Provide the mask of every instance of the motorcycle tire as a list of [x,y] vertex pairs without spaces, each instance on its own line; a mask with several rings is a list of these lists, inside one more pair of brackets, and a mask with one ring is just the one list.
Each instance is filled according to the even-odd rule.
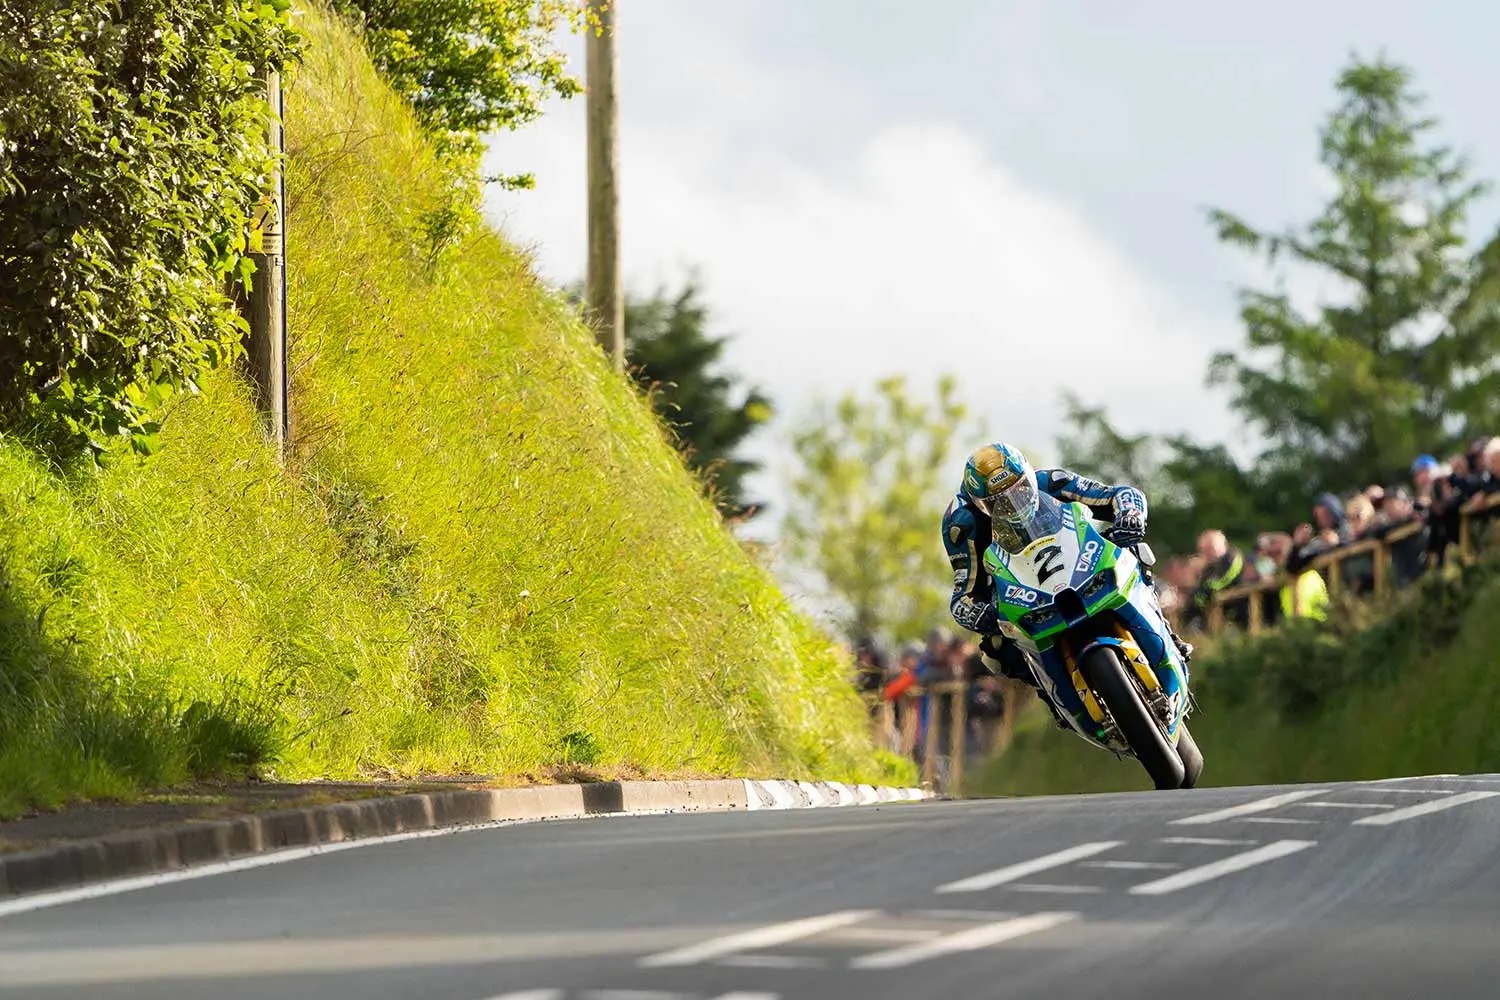
[[1112,646],[1098,646],[1081,660],[1079,667],[1084,679],[1114,719],[1122,735],[1159,790],[1177,789],[1181,787],[1186,776],[1184,762],[1144,703],[1135,685],[1127,675],[1124,663]]
[[1204,760],[1202,753],[1187,727],[1186,723],[1182,721],[1179,725],[1179,737],[1177,745],[1177,752],[1184,766],[1185,777],[1180,787],[1184,789],[1195,788],[1203,772]]

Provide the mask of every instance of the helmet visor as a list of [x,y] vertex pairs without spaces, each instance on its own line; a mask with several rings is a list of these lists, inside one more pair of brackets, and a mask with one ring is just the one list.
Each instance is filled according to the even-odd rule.
[[1001,519],[1009,521],[1021,521],[1031,516],[1036,509],[1038,502],[1038,492],[1034,477],[1027,475],[1020,477],[1013,483],[999,492],[985,497],[979,505],[984,512],[993,519]]

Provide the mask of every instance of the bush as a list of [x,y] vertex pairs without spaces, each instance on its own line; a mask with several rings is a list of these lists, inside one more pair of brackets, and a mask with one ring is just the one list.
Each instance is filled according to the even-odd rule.
[[0,288],[0,429],[26,428],[46,444],[102,451],[108,438],[126,436],[143,452],[154,447],[153,413],[168,396],[195,388],[203,371],[234,355],[244,326],[224,298],[227,278],[249,278],[247,233],[273,161],[263,138],[266,106],[253,75],[257,65],[280,65],[294,54],[297,38],[290,26],[290,0],[140,0],[126,4],[96,0],[38,0],[0,8]]
[[1335,608],[1326,622],[1300,620],[1259,638],[1241,636],[1224,639],[1205,664],[1200,693],[1232,706],[1257,701],[1289,718],[1306,718],[1346,693],[1351,684],[1392,682],[1402,665],[1448,646],[1457,636],[1466,611],[1488,582],[1500,576],[1500,559],[1488,558],[1474,565],[1457,567],[1450,573],[1430,573],[1395,602],[1376,611],[1354,604]]

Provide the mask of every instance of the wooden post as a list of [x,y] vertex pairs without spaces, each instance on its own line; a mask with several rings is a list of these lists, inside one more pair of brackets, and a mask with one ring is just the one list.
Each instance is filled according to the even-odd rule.
[[945,791],[948,796],[956,798],[961,795],[962,780],[967,740],[967,683],[956,680],[950,687],[949,696],[952,702],[950,714],[951,719],[949,785]]
[[1249,631],[1252,636],[1257,636],[1261,633],[1263,624],[1263,610],[1260,591],[1255,591],[1247,595],[1249,620]]
[[1218,593],[1211,596],[1207,622],[1209,634],[1215,635],[1222,632],[1224,621],[1223,601]]
[[928,686],[923,695],[924,703],[927,707],[926,729],[924,735],[924,747],[922,773],[922,781],[930,786],[935,780],[939,742],[938,738],[939,704],[935,684]]
[[279,459],[283,457],[289,429],[284,240],[285,236],[283,158],[284,150],[282,91],[278,72],[265,68],[257,75],[266,93],[269,106],[268,141],[277,159],[269,192],[263,200],[256,223],[260,246],[247,254],[256,267],[242,308],[250,329],[245,343],[247,368],[254,386],[256,406],[265,420],[266,431]]
[[616,21],[614,8],[618,0],[588,0],[589,15],[598,22],[586,29],[588,252],[586,283],[586,311],[602,347],[618,371],[624,368],[624,328],[622,282],[619,259],[618,104],[615,80]]
[[1334,558],[1327,563],[1328,576],[1327,585],[1330,597],[1338,597],[1342,588],[1342,559]]
[[1390,577],[1391,555],[1389,547],[1385,541],[1380,541],[1374,551],[1374,592],[1377,599],[1381,599],[1386,596],[1390,588]]

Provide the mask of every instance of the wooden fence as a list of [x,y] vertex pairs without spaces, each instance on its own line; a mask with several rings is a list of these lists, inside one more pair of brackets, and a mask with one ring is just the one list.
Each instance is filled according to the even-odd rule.
[[[968,704],[970,684],[964,680],[938,681],[927,689],[917,685],[907,689],[892,702],[875,693],[868,697],[874,741],[882,748],[909,758],[916,758],[917,742],[921,739],[921,779],[923,784],[955,798],[962,795],[969,729]],[[981,756],[989,757],[1008,741],[1013,731],[1016,713],[1020,710],[1030,689],[1016,681],[1005,680],[999,688],[1003,709],[988,745],[981,745]],[[929,689],[932,695],[925,732],[921,732],[920,719],[921,707]]]
[[[1392,548],[1422,532],[1424,524],[1419,520],[1394,530],[1382,539],[1364,541],[1335,549],[1318,557],[1307,568],[1323,575],[1330,599],[1334,599],[1350,589],[1346,564],[1353,560],[1369,560],[1373,565],[1373,595],[1379,600],[1392,592]],[[1278,595],[1282,588],[1290,586],[1294,595],[1293,616],[1301,616],[1303,609],[1296,604],[1294,578],[1286,573],[1275,577],[1225,589],[1214,596],[1208,611],[1207,628],[1212,635],[1224,629],[1227,609],[1239,602],[1247,603],[1245,618],[1250,634],[1258,634],[1266,628],[1264,603],[1267,595]],[[1470,563],[1476,558],[1480,542],[1480,522],[1500,510],[1500,493],[1484,497],[1460,512],[1458,546],[1459,559]]]

